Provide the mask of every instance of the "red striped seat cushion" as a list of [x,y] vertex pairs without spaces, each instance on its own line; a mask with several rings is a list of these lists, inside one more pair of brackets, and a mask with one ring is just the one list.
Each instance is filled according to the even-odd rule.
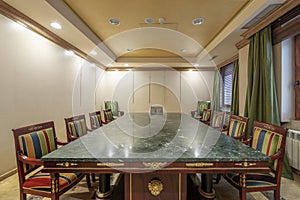
[[[42,173],[40,172],[28,178],[25,182],[23,186],[24,189],[36,190],[48,193],[51,193],[51,178],[49,173]],[[77,179],[77,178],[82,175],[79,173],[63,173],[59,174],[59,190],[61,190],[66,187]]]

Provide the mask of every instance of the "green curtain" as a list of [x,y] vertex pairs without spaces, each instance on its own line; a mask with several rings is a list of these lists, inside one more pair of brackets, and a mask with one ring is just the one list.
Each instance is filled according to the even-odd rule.
[[232,89],[232,93],[231,110],[231,114],[235,115],[239,115],[239,87],[238,80],[239,66],[239,62],[240,61],[236,60],[232,63],[234,64],[233,78]]
[[[248,84],[246,100],[245,107],[245,116],[249,118],[248,137],[252,129],[252,125],[254,120],[265,122],[277,125],[280,125],[279,112],[277,98],[273,65],[272,45],[272,41],[271,26],[269,26],[253,35],[250,39],[249,49],[248,66]],[[291,169],[285,155],[285,160],[283,172],[283,176],[292,179]]]
[[221,74],[220,76],[220,71],[219,69],[215,71],[214,80],[213,90],[212,105],[211,104],[212,113],[216,110],[220,110],[220,80]]

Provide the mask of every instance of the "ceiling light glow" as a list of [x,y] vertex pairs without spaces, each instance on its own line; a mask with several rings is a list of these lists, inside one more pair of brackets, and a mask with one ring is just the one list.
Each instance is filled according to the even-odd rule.
[[129,64],[127,63],[124,64],[125,67],[129,67]]
[[59,30],[60,29],[62,29],[62,26],[57,22],[53,22],[50,24],[51,26],[52,27]]

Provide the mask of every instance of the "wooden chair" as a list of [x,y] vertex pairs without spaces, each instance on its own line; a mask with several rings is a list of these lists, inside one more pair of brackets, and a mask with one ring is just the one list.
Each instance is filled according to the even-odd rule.
[[111,109],[107,109],[103,110],[104,117],[104,121],[102,121],[103,124],[107,124],[114,120],[114,119]]
[[119,108],[118,102],[116,101],[105,101],[104,104],[105,110],[107,109],[111,109],[111,111],[113,115],[113,117],[119,117],[124,115],[124,111],[120,111]]
[[45,155],[57,149],[57,146],[60,145],[67,144],[57,141],[53,120],[49,122],[41,123],[19,128],[17,129],[12,129],[15,145],[17,166],[18,170],[20,193],[20,200],[27,200],[26,195],[28,194],[37,195],[54,199],[58,199],[58,195],[59,196],[67,191],[77,184],[84,176],[80,173],[63,173],[59,174],[59,184],[57,189],[56,184],[51,184],[51,177],[49,173],[41,172],[43,163],[40,158]]
[[[66,127],[66,131],[68,142],[71,142],[88,133],[88,131],[92,131],[92,130],[87,128],[85,117],[85,115],[76,115],[78,116],[73,116],[68,118],[64,118]],[[86,175],[86,179],[88,188],[91,188],[90,175],[88,172]],[[92,172],[92,181],[95,182],[95,176]]]
[[273,190],[274,192],[274,200],[280,200],[280,193],[281,177],[284,159],[285,148],[286,142],[287,129],[286,128],[270,124],[254,121],[253,126],[252,135],[250,139],[245,142],[255,149],[261,152],[270,157],[271,161],[270,166],[271,173],[250,173],[243,176],[243,174],[228,174],[224,175],[225,179],[231,184],[239,190],[240,195],[240,199],[246,199],[246,192]]
[[91,130],[87,128],[85,117],[85,115],[76,115],[78,116],[74,116],[67,118],[63,119],[65,120],[66,130],[68,142],[70,142],[88,133],[88,131],[92,131]]
[[198,101],[197,104],[197,110],[191,111],[191,116],[196,119],[201,119],[203,114],[204,109],[210,109],[210,103],[211,105],[210,101]]
[[211,119],[210,125],[211,127],[221,131],[223,130],[223,124],[224,116],[224,112],[220,111],[214,111],[212,117],[212,121]]
[[210,124],[211,110],[209,109],[203,109],[202,119],[201,117],[200,121],[208,125]]
[[157,105],[152,105],[150,108],[150,114],[153,115],[163,115],[164,111],[163,106]]
[[89,113],[91,128],[92,130],[93,128],[93,130],[98,128],[102,126],[101,111],[95,111],[97,112],[93,112]]
[[248,120],[250,120],[246,117],[239,116],[235,115],[231,115],[229,123],[229,127],[223,131],[223,132],[229,136],[241,141],[243,141],[246,139],[246,135],[248,128]]

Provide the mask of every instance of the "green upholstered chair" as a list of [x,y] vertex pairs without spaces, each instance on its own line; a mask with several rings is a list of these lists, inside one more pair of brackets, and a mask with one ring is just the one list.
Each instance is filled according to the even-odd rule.
[[96,129],[102,126],[101,111],[95,111],[97,112],[93,112],[89,113],[91,128],[92,129]]
[[239,116],[235,115],[231,115],[228,128],[226,130],[222,131],[229,136],[241,141],[245,140],[246,139],[246,135],[248,127],[248,120],[250,120],[246,117]]
[[287,129],[283,127],[277,126],[271,124],[254,121],[253,124],[252,136],[245,143],[249,144],[252,148],[258,150],[271,158],[270,167],[271,173],[264,173],[256,172],[258,173],[240,174],[228,174],[224,175],[225,179],[235,187],[239,189],[240,193],[240,199],[246,199],[246,192],[250,192],[272,190],[274,191],[274,200],[280,200],[280,193],[281,177],[283,165],[286,142]]
[[210,126],[221,131],[223,129],[224,119],[224,112],[220,111],[213,111],[212,119],[210,123]]
[[124,113],[123,111],[119,111],[119,106],[117,101],[105,101],[104,104],[105,110],[107,109],[111,109],[111,111],[114,117],[119,117],[125,114]]
[[193,111],[191,111],[191,114],[193,118],[200,119],[202,118],[203,110],[206,109],[210,109],[210,103],[211,105],[210,101],[198,101],[197,104],[197,110]]
[[201,117],[200,121],[208,125],[210,124],[211,110],[209,109],[205,109],[203,110],[202,119]]
[[67,118],[63,119],[65,120],[66,130],[68,141],[69,142],[70,142],[88,133],[88,131],[92,131],[91,130],[87,128],[85,117],[84,115],[76,115],[78,116],[74,116]]
[[104,121],[101,123],[106,124],[114,120],[114,119],[111,109],[106,109],[104,110],[103,111]]
[[80,173],[59,173],[59,184],[57,189],[56,184],[52,184],[50,174],[41,171],[43,163],[40,158],[45,155],[57,149],[58,145],[67,144],[57,141],[53,120],[49,122],[41,123],[20,128],[16,129],[12,129],[14,137],[16,156],[17,166],[18,170],[20,193],[20,200],[26,200],[26,194],[37,195],[54,199],[58,199],[58,196],[64,193],[70,189],[82,179],[83,175]]

